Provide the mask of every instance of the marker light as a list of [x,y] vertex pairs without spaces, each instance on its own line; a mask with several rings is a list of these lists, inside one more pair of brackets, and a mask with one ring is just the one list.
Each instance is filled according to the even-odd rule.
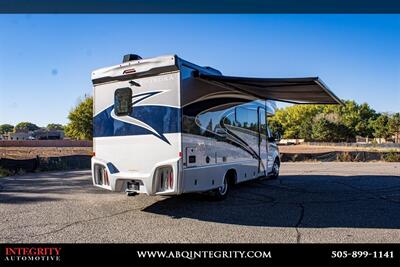
[[134,69],[126,69],[128,70],[124,70],[123,73],[124,74],[136,73],[135,72],[137,71]]

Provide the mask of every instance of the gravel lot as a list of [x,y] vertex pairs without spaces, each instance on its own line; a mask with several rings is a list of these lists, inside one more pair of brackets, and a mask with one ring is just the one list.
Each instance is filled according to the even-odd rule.
[[150,197],[143,195],[128,197],[122,193],[113,193],[92,187],[89,171],[38,173],[19,176],[0,178],[0,242],[181,242],[282,242],[286,243],[337,242],[400,242],[400,163],[341,163],[337,162],[317,163],[300,163],[283,163],[279,180],[262,180],[241,184],[233,188],[228,199],[222,202],[213,202],[199,194],[184,195],[177,197]]

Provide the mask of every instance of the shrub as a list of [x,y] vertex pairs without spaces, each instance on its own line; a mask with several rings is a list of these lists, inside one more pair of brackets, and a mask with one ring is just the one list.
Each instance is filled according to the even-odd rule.
[[400,162],[400,153],[395,151],[390,151],[386,153],[383,156],[384,161],[391,162]]

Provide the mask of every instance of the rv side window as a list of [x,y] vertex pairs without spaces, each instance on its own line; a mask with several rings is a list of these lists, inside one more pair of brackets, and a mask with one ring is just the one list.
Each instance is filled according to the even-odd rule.
[[235,112],[236,116],[235,120],[237,124],[237,126],[246,129],[256,132],[258,132],[258,123],[257,110],[253,109],[249,109],[244,107],[237,107]]
[[236,126],[235,117],[235,110],[232,111],[232,112],[227,115],[223,118],[223,123],[226,127],[227,125],[230,126]]
[[114,111],[117,116],[129,115],[131,113],[132,109],[132,92],[131,88],[126,87],[128,88],[122,88],[118,89],[115,91],[114,100]]

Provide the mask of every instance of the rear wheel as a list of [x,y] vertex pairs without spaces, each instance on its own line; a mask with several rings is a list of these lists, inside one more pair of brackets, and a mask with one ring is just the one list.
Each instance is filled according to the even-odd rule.
[[275,159],[272,169],[272,171],[270,177],[272,179],[277,179],[279,177],[280,165],[279,159],[277,159],[279,158]]
[[215,200],[222,200],[226,199],[229,189],[229,182],[227,178],[227,176],[225,176],[223,180],[223,182],[221,186],[216,189],[212,191],[212,199]]

